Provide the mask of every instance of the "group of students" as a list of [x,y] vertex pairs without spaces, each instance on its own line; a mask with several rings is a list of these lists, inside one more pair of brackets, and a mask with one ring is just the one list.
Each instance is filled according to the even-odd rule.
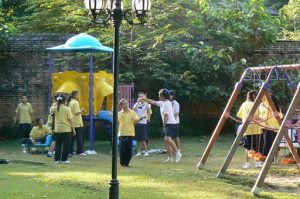
[[151,105],[154,105],[160,107],[160,112],[162,120],[165,145],[166,147],[168,156],[165,162],[169,162],[173,161],[173,154],[175,152],[176,162],[179,162],[182,156],[180,150],[179,127],[179,105],[175,98],[176,97],[174,91],[170,91],[166,89],[161,89],[159,92],[159,101],[155,101],[147,98],[146,94],[142,92],[139,93],[137,102],[133,105],[133,110],[130,109],[128,103],[125,99],[121,99],[119,103],[122,109],[118,114],[119,126],[120,148],[120,162],[121,166],[128,167],[132,156],[132,147],[133,139],[136,139],[138,144],[138,151],[136,157],[141,156],[141,145],[143,145],[145,150],[144,157],[149,155],[148,151],[149,128],[146,126],[149,125],[149,110],[151,109]]
[[[83,151],[84,141],[84,137],[82,115],[81,115],[84,110],[80,108],[79,99],[79,95],[78,91],[72,91],[71,96],[62,93],[54,96],[52,105],[50,108],[50,114],[49,114],[47,123],[45,126],[42,118],[36,118],[36,124],[31,130],[28,135],[28,130],[31,125],[33,109],[30,103],[28,103],[26,95],[22,97],[22,103],[19,104],[16,110],[16,114],[15,121],[19,118],[19,127],[23,137],[22,144],[27,145],[31,145],[41,141],[41,143],[45,142],[46,136],[49,134],[54,134],[54,139],[51,145],[47,156],[52,158],[52,152],[55,151],[54,159],[55,163],[71,163],[68,161],[68,157],[73,155],[73,146],[76,139],[77,145],[77,149],[76,153],[79,155],[88,155]],[[25,126],[24,121],[27,122]]]
[[[266,96],[263,96],[262,100],[253,117],[253,119],[244,133],[242,141],[242,144],[246,150],[245,153],[245,162],[243,166],[244,170],[250,168],[250,162],[249,162],[251,154],[255,152],[260,154],[265,157],[268,155],[277,133],[280,126],[273,114],[278,114],[282,117],[281,111],[276,98],[272,96],[272,100],[275,106],[276,110],[277,111],[273,111]],[[242,123],[246,121],[248,115],[252,108],[257,95],[257,92],[254,90],[252,90],[247,93],[247,97],[245,102],[241,106],[238,111],[237,117],[242,119]],[[255,167],[259,168],[263,166],[263,160],[255,160]],[[277,159],[278,153],[277,153],[275,158]]]
[[[149,126],[150,118],[152,113],[151,109],[151,105],[159,106],[163,125],[163,131],[165,144],[168,156],[164,162],[173,162],[173,154],[175,154],[176,162],[180,161],[182,155],[180,151],[179,126],[179,103],[175,100],[176,96],[174,91],[170,91],[162,88],[159,92],[159,101],[155,101],[147,98],[145,93],[142,92],[138,93],[138,99],[131,110],[127,101],[123,99],[119,102],[122,109],[118,114],[119,126],[120,152],[120,164],[123,166],[128,166],[132,157],[132,143],[135,138],[138,144],[136,157],[142,156],[142,145],[144,148],[144,156],[148,156]],[[54,142],[52,143],[47,156],[52,158],[52,152],[55,151],[54,159],[55,163],[70,163],[67,158],[73,154],[73,149],[74,141],[77,140],[77,155],[87,155],[83,152],[84,138],[82,117],[81,115],[84,110],[80,108],[78,91],[72,91],[70,98],[65,94],[58,94],[54,96],[48,119],[46,126],[42,118],[36,118],[36,124],[31,130],[29,134],[28,133],[31,126],[33,109],[26,96],[22,96],[22,102],[17,106],[15,122],[19,116],[19,126],[22,133],[22,144],[31,145],[39,142],[44,143],[48,134],[54,134]]]

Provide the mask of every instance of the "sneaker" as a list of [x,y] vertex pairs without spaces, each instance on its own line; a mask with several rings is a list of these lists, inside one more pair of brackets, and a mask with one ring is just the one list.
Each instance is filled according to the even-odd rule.
[[245,163],[242,168],[245,169],[249,169],[250,167],[250,163],[249,162],[245,162]]
[[182,156],[182,155],[179,150],[176,154],[176,163],[179,162]]
[[58,164],[60,163],[60,161],[56,161],[53,163]]
[[87,154],[85,153],[81,153],[77,155],[83,156],[87,156]]
[[62,163],[66,164],[70,164],[71,162],[67,160],[68,161],[62,161]]
[[150,153],[146,152],[144,153],[144,157],[147,156],[149,156],[149,154]]
[[140,157],[141,155],[141,153],[139,152],[134,156],[136,157]]
[[53,157],[52,153],[50,152],[48,152],[47,155],[47,157]]
[[167,159],[163,161],[166,163],[169,162],[173,162],[173,158],[171,157],[167,157]]
[[259,161],[260,162],[255,162],[255,167],[258,168],[262,168],[263,166],[263,162]]

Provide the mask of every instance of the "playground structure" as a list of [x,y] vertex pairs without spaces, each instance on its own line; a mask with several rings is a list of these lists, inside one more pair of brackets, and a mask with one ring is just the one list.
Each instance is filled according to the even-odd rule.
[[[248,115],[246,121],[242,124],[240,133],[236,137],[219,172],[218,171],[217,177],[223,177],[246,130],[250,123],[255,122],[254,118],[254,114],[262,100],[263,96],[265,96],[272,110],[272,114],[280,125],[278,132],[266,159],[254,186],[251,191],[255,194],[259,194],[268,171],[274,158],[283,136],[296,162],[297,167],[300,168],[300,162],[299,157],[289,136],[287,130],[293,128],[297,130],[297,126],[299,121],[295,124],[293,124],[291,118],[297,107],[300,99],[300,81],[297,86],[290,78],[287,71],[296,70],[299,72],[300,68],[300,64],[296,64],[292,65],[269,66],[263,67],[251,67],[246,69],[238,82],[237,82],[229,100],[214,131],[204,152],[201,159],[197,165],[198,169],[204,168],[205,163],[227,119],[231,117],[230,112],[245,82],[250,81],[260,82],[261,84],[258,94]],[[293,94],[292,100],[282,121],[277,111],[269,93],[269,87],[272,81],[283,80],[287,81],[289,88]],[[264,82],[261,78],[261,73],[265,73],[267,77]]]
[[[49,76],[51,77],[49,82],[48,105],[48,109],[51,105],[52,97],[54,93],[63,93],[70,94],[73,90],[77,90],[79,93],[81,106],[86,110],[83,114],[83,118],[89,121],[89,140],[90,138],[89,150],[85,153],[92,154],[96,154],[94,147],[95,138],[94,119],[100,119],[105,120],[110,123],[112,123],[113,95],[113,75],[104,71],[94,72],[93,69],[93,53],[113,53],[113,49],[102,45],[97,39],[89,35],[83,33],[75,36],[67,40],[65,44],[46,49],[50,51],[49,66]],[[53,52],[60,53],[73,53],[74,56],[72,64],[72,71],[68,71],[56,73],[53,73]],[[89,72],[87,73],[78,72],[77,70],[76,53],[89,53]],[[132,101],[131,96],[133,88],[133,84],[129,85],[120,85],[121,94],[120,97],[124,97],[130,102]],[[105,101],[105,110],[100,111]]]

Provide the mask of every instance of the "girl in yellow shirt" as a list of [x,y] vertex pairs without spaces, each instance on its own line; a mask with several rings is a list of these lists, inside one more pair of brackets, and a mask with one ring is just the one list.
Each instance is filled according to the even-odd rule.
[[[273,112],[267,99],[266,96],[264,96],[261,103],[259,107],[259,111],[260,115],[258,116],[264,121],[260,124],[265,127],[262,127],[263,137],[263,146],[262,155],[267,156],[275,139],[275,138],[280,126],[278,122],[274,116],[273,117]],[[278,112],[280,117],[282,118],[282,114],[277,100],[273,95],[271,97],[274,104],[277,112]],[[278,155],[276,152],[275,159],[277,159]]]
[[[254,150],[256,151],[259,149],[255,148],[259,145],[258,143],[260,134],[262,133],[260,126],[256,124],[249,124],[248,128],[247,129],[244,134],[244,136],[242,140],[243,145],[246,150],[245,151],[245,163],[243,166],[244,169],[248,169],[250,167],[249,158],[248,154],[250,150]],[[238,117],[244,122],[246,121],[248,115],[252,108],[255,99],[258,93],[254,90],[252,90],[247,93],[247,97],[246,101],[242,104],[238,111],[237,116]],[[258,110],[257,110],[254,115],[254,119],[259,120],[259,114]],[[255,166],[257,167],[261,167],[262,165],[261,164],[257,162]]]
[[55,153],[55,159],[54,157],[55,163],[63,162],[61,163],[70,163],[68,160],[68,153],[70,146],[70,137],[73,131],[73,135],[77,135],[72,121],[73,117],[70,109],[66,104],[66,98],[64,95],[60,94],[56,97],[57,103],[57,107],[54,107],[50,110],[54,113],[55,117],[54,128],[54,133],[56,142]]

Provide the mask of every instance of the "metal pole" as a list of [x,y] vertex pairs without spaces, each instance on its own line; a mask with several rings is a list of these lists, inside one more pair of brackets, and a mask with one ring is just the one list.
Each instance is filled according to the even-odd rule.
[[53,61],[52,54],[50,51],[49,62],[49,81],[48,90],[49,88],[48,93],[48,112],[50,112],[50,108],[52,104],[52,82],[53,66]]
[[116,5],[115,9],[113,11],[112,16],[112,20],[114,27],[114,52],[113,57],[114,69],[113,74],[114,72],[114,76],[113,109],[113,125],[112,138],[113,136],[112,143],[112,178],[109,183],[110,186],[109,191],[109,199],[118,199],[119,197],[119,182],[117,178],[117,157],[118,153],[117,149],[117,145],[118,123],[118,87],[119,65],[119,45],[120,29],[121,23],[123,16],[121,8],[121,0],[117,0],[115,5]]
[[91,51],[90,55],[90,59],[89,74],[89,133],[90,141],[89,150],[92,151],[94,150],[94,130],[93,117],[94,113],[93,106],[93,87],[94,83],[93,68],[93,55]]
[[[299,83],[295,94],[293,98],[290,106],[282,123],[275,139],[272,146],[270,151],[265,162],[261,171],[257,179],[255,184],[252,189],[252,191],[253,193],[258,195],[260,193],[264,180],[272,162],[278,147],[282,138],[284,134],[287,130],[288,122],[291,119],[294,112],[296,106],[300,99],[300,83]],[[297,165],[299,169],[300,164],[298,162]]]

